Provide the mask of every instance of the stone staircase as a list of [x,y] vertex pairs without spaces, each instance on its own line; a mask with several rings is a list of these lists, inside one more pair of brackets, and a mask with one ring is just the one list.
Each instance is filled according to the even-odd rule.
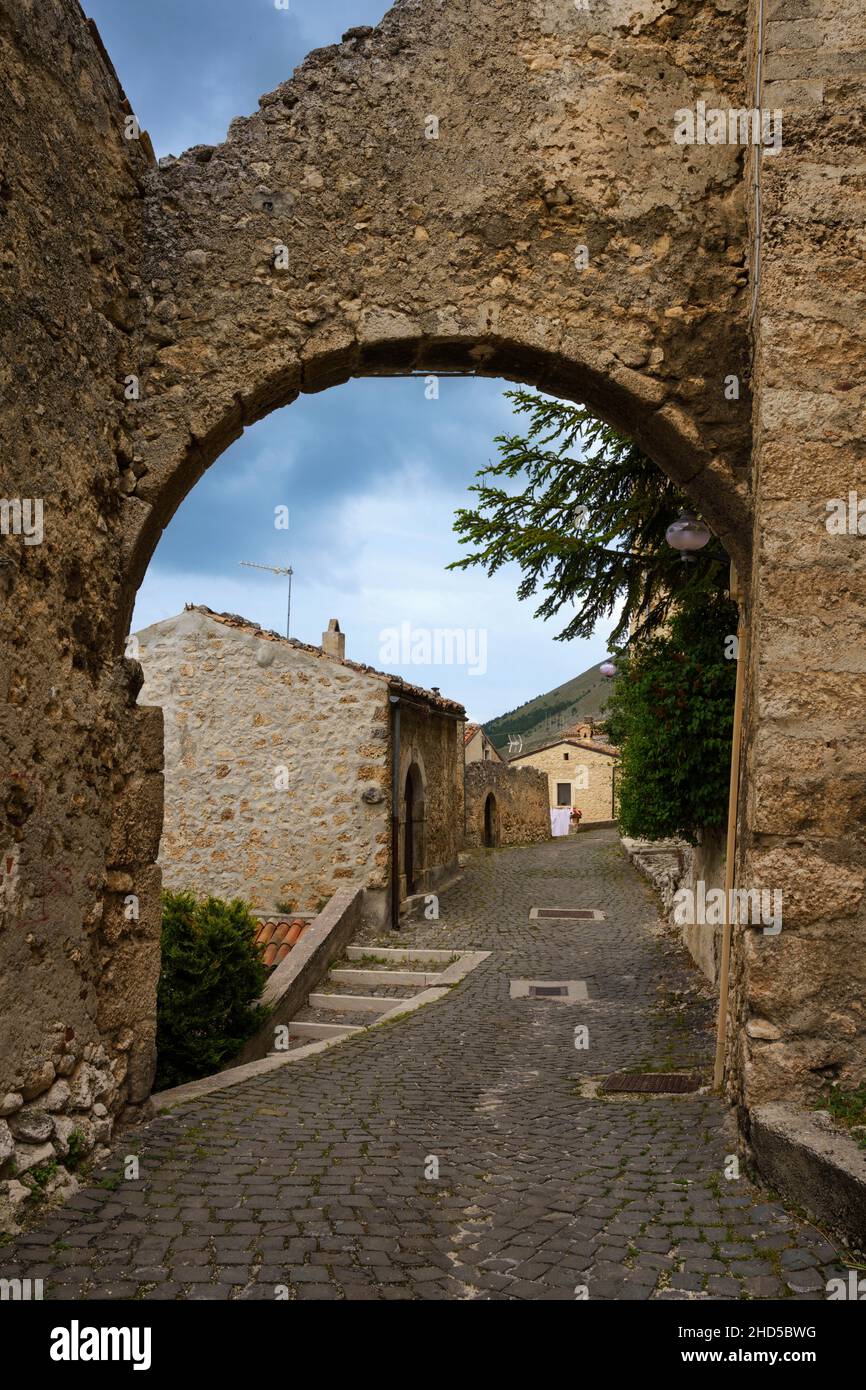
[[289,1050],[295,1050],[313,1043],[341,1040],[440,998],[490,953],[444,950],[349,946],[344,959],[334,966],[289,1024]]

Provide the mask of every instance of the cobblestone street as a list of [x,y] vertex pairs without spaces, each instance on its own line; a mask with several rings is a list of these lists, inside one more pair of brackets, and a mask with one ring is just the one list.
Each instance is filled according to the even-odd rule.
[[[734,1151],[733,1129],[720,1101],[705,1095],[594,1099],[588,1082],[616,1070],[698,1066],[707,1077],[713,1041],[713,1012],[694,966],[660,933],[651,891],[629,866],[612,831],[600,830],[530,848],[477,852],[457,884],[442,894],[440,920],[414,922],[398,944],[490,950],[491,956],[441,1001],[258,1079],[217,1092],[122,1135],[110,1161],[74,1199],[1,1251],[0,1275],[44,1279],[47,1298],[253,1299],[573,1299],[582,1285],[591,1299],[823,1297],[826,1280],[840,1271],[833,1246],[747,1180],[725,1178],[725,1157]],[[589,1002],[566,1005],[549,998],[510,999],[511,979],[585,980]],[[606,921],[530,921],[532,906],[600,908]],[[123,1156],[140,1154],[140,1180],[123,1179]],[[589,1028],[589,1049],[575,1049],[576,1024]]]

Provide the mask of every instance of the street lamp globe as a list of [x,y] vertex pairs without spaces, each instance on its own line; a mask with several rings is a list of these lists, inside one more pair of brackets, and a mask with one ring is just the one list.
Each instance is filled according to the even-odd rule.
[[680,552],[683,559],[691,558],[689,553],[702,549],[709,542],[711,535],[709,528],[690,511],[686,510],[666,529],[666,540],[669,545]]
[[617,668],[614,662],[608,658],[600,666],[600,671],[603,676],[610,678],[617,674]]

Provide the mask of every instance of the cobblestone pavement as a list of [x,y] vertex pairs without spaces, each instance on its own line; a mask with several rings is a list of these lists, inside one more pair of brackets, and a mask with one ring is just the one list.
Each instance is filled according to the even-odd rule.
[[[440,921],[414,923],[401,934],[405,944],[490,949],[493,954],[445,999],[315,1056],[174,1110],[122,1137],[110,1161],[72,1201],[0,1252],[0,1276],[44,1278],[47,1298],[236,1299],[574,1299],[583,1286],[594,1299],[823,1297],[826,1280],[841,1271],[832,1245],[743,1178],[728,1181],[723,1172],[735,1140],[723,1105],[710,1096],[597,1099],[585,1093],[588,1079],[625,1067],[707,1065],[712,1045],[712,1010],[693,967],[659,931],[651,892],[628,864],[612,832],[600,830],[539,846],[476,853],[458,884],[442,894]],[[509,980],[523,978],[586,980],[590,1001],[567,1006],[552,999],[510,999]],[[530,922],[532,905],[598,907],[605,922]],[[122,1180],[123,1155],[140,1154],[140,1180]],[[589,1050],[574,1048],[575,1024],[589,1026]]]

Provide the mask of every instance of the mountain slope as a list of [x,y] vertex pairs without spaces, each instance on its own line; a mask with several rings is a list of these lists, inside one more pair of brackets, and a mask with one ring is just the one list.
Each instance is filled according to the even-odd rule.
[[561,730],[576,722],[592,718],[598,720],[609,697],[612,682],[600,674],[600,663],[561,685],[486,723],[484,727],[488,736],[503,756],[507,756],[509,735],[522,735],[524,753],[542,744],[552,741]]

